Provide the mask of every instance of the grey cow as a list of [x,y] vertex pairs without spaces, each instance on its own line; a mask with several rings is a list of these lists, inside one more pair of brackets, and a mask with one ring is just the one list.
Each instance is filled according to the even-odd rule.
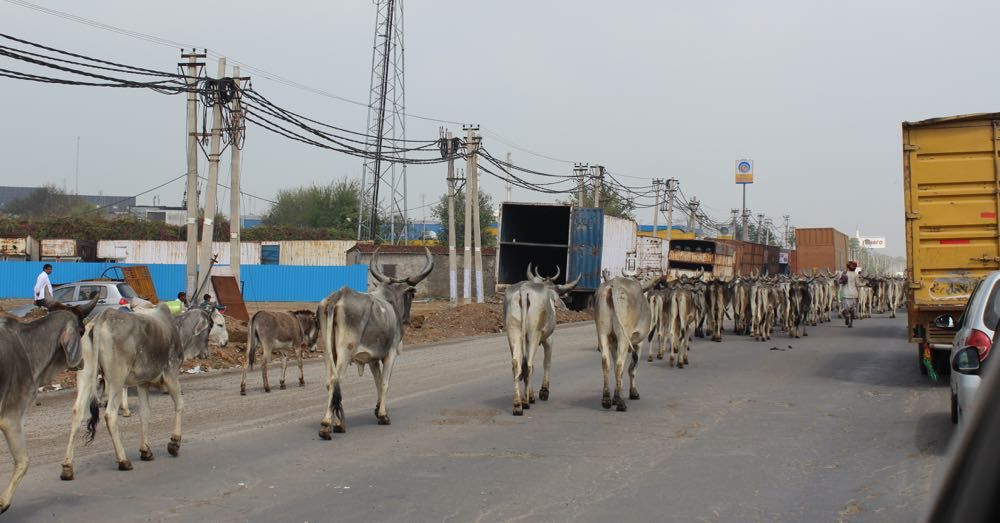
[[50,382],[53,375],[81,363],[80,339],[83,319],[94,306],[72,310],[56,310],[41,318],[28,322],[0,314],[0,429],[4,434],[15,466],[8,484],[0,496],[0,514],[10,507],[14,491],[27,471],[29,460],[23,430],[24,417],[37,394],[38,388]]
[[271,359],[272,351],[277,350],[282,351],[282,372],[280,382],[280,389],[286,389],[285,380],[289,350],[296,352],[300,373],[299,385],[304,386],[303,351],[316,343],[318,332],[315,313],[311,311],[277,312],[259,311],[252,317],[248,327],[247,354],[242,377],[240,394],[245,395],[248,370],[252,368],[255,362],[256,346],[260,346],[262,350],[262,376],[265,392],[272,391],[268,381],[267,364]]
[[[575,280],[562,285],[557,285],[552,282],[559,277],[559,267],[552,278],[544,278],[538,275],[537,270],[533,275],[530,263],[527,272],[528,280],[509,286],[505,292],[504,303],[505,328],[511,353],[514,386],[513,415],[520,416],[535,400],[531,382],[533,375],[533,361],[539,345],[544,349],[543,377],[538,399],[547,401],[549,394],[552,347],[551,338],[556,326],[556,307],[560,302],[560,296],[572,291],[581,280],[579,274]],[[521,381],[525,389],[523,399],[521,393]]]
[[406,278],[389,278],[378,267],[378,250],[374,253],[368,269],[376,281],[376,287],[371,293],[362,294],[345,287],[331,294],[320,303],[316,317],[320,328],[320,340],[327,366],[327,406],[319,434],[322,439],[331,440],[331,432],[341,433],[345,432],[340,381],[346,366],[352,363],[360,366],[359,371],[367,364],[370,368],[375,381],[378,397],[375,413],[380,425],[390,425],[386,407],[386,396],[394,362],[400,351],[404,328],[409,322],[410,308],[417,284],[429,275],[433,268],[433,257],[426,247],[426,265],[419,274]]
[[87,425],[89,441],[94,439],[99,416],[98,399],[99,392],[98,371],[103,374],[108,393],[108,402],[104,416],[112,441],[120,470],[131,470],[132,466],[124,451],[117,427],[118,409],[124,386],[136,386],[138,391],[141,428],[140,458],[145,462],[155,459],[148,442],[149,385],[162,385],[173,399],[175,411],[174,428],[167,448],[171,455],[178,456],[181,439],[181,417],[183,405],[179,381],[180,364],[187,358],[208,356],[208,338],[212,323],[209,313],[203,310],[193,309],[173,318],[166,304],[161,304],[153,311],[144,315],[111,310],[103,312],[88,325],[81,343],[84,366],[78,377],[78,395],[72,410],[71,430],[61,476],[63,480],[73,480],[73,451],[75,437],[84,409],[89,405],[91,415]]
[[[636,385],[635,373],[642,341],[649,333],[652,327],[652,320],[649,303],[643,293],[655,285],[658,280],[654,279],[644,285],[632,279],[621,277],[616,277],[602,283],[595,292],[595,320],[601,353],[604,378],[602,406],[607,409],[614,403],[619,411],[627,411],[627,406],[621,395],[626,357],[632,357],[629,366],[630,387],[629,398],[636,400],[640,397]],[[615,388],[613,400],[608,385],[612,362],[614,364]]]

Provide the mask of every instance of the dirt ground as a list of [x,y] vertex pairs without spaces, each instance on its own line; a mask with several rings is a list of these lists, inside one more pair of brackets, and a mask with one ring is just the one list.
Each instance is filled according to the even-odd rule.
[[[404,347],[417,344],[426,344],[466,337],[503,332],[502,305],[497,303],[470,304],[453,307],[446,301],[414,302],[411,309],[411,322],[403,338]],[[247,326],[245,322],[226,317],[230,343],[225,347],[212,346],[209,358],[188,360],[182,364],[182,372],[194,374],[243,366],[246,359],[247,335]],[[315,310],[318,304],[303,302],[255,302],[246,304],[250,314],[263,310],[276,311]],[[589,321],[593,319],[592,311],[573,311],[562,309],[557,311],[557,324]],[[66,371],[55,376],[51,385],[44,386],[42,390],[58,390],[75,387],[76,371]],[[0,309],[14,307],[29,301],[27,300],[0,300]],[[306,352],[303,357],[309,359],[322,357],[321,352]],[[294,365],[294,360],[290,359],[289,365]]]

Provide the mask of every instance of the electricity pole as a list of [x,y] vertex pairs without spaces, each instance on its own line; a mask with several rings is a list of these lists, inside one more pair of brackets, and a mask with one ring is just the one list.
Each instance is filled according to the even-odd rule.
[[731,233],[734,240],[737,239],[737,229],[739,209],[732,208],[731,211],[731,218],[732,226]]
[[741,241],[749,241],[749,218],[751,213],[750,209],[744,207],[742,211],[742,220]]
[[587,164],[579,163],[575,163],[573,169],[578,181],[578,195],[577,204],[580,208],[584,207],[584,196],[585,174],[588,168]]
[[[471,216],[474,239],[475,273],[476,289],[476,303],[483,303],[484,299],[483,292],[483,274],[482,251],[480,217],[478,164],[477,152],[482,138],[474,133],[480,129],[478,125],[467,126],[469,144],[469,153],[468,168],[471,190],[466,199],[471,199],[472,212]],[[470,219],[470,215],[466,215],[467,224]]]
[[244,127],[243,122],[243,113],[241,103],[241,94],[242,80],[240,76],[240,66],[233,66],[233,78],[237,88],[234,94],[231,105],[232,111],[231,176],[230,213],[230,267],[238,286],[241,282],[240,273],[240,234],[241,230],[240,209],[241,192],[240,185],[241,153]]
[[697,213],[700,203],[696,197],[692,197],[689,202],[689,212],[688,225],[691,230],[691,232],[697,235]]
[[664,183],[662,179],[657,178],[652,181],[655,195],[655,202],[653,208],[653,237],[658,239],[658,218],[660,211],[660,186]]
[[448,227],[449,235],[448,239],[449,253],[449,291],[450,301],[453,306],[457,305],[457,271],[456,248],[455,209],[455,184],[454,161],[456,152],[455,147],[455,141],[451,132],[442,130],[444,140],[446,140],[445,149],[448,159],[447,175],[448,193]]
[[[209,164],[208,179],[206,183],[201,248],[199,252],[199,289],[201,289],[209,278],[211,270],[210,265],[212,253],[214,230],[214,218],[216,213],[220,151],[222,126],[222,107],[221,92],[216,92],[214,97],[213,110],[213,122],[210,141]],[[226,71],[226,58],[220,57],[218,63],[218,70],[217,79],[224,78]],[[195,295],[188,299],[198,299]]]
[[507,151],[506,160],[508,167],[508,175],[506,185],[507,196],[506,201],[510,202],[512,199],[512,181],[510,172],[509,172],[512,168],[512,162],[511,153]]
[[591,167],[594,173],[595,179],[595,183],[594,208],[601,208],[600,200],[601,196],[601,189],[604,171],[604,167],[600,165],[596,165]]
[[666,192],[667,196],[666,201],[667,209],[667,234],[666,238],[667,248],[667,259],[665,262],[665,270],[669,270],[669,256],[672,238],[673,218],[673,211],[674,193],[676,190],[677,179],[670,178],[666,182]]
[[790,215],[783,215],[784,225],[784,240],[783,244],[786,249],[791,248],[791,244],[789,234],[789,229]]
[[757,221],[758,227],[756,237],[755,239],[757,243],[761,243],[761,231],[764,227],[765,223],[765,218],[763,213],[759,213],[757,216]]
[[186,152],[187,166],[187,173],[185,199],[185,204],[187,212],[186,221],[186,255],[185,290],[190,301],[198,298],[194,294],[197,288],[197,215],[199,204],[199,200],[197,188],[198,178],[198,154],[197,115],[198,102],[197,83],[199,68],[205,65],[198,60],[206,58],[206,54],[196,52],[193,48],[190,53],[182,52],[182,56],[187,62],[182,62],[178,65],[185,68],[184,74],[187,87],[187,148]]

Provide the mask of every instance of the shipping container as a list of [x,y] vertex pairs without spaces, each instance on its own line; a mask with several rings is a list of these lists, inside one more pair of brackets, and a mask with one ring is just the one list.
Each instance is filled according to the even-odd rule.
[[1000,211],[997,188],[1000,182],[1000,112],[940,118],[902,124],[906,253],[908,285],[907,302],[910,341],[919,343],[920,359],[930,359],[942,371],[949,369],[947,349],[952,340],[953,331],[934,327],[934,319],[941,315],[951,315],[957,320],[978,280],[989,272],[1000,269],[1000,251],[997,216]]
[[40,250],[41,260],[46,261],[94,261],[97,259],[96,247],[97,243],[94,241],[67,239],[44,239],[40,241]]
[[722,279],[728,279],[734,277],[734,250],[731,246],[724,242],[712,240],[672,240],[669,247],[669,268],[671,272],[688,275],[695,275],[700,271]]
[[736,275],[748,276],[752,274],[779,274],[781,270],[779,263],[780,248],[776,246],[759,244],[737,240],[729,240],[717,239],[717,241],[733,248],[733,261],[734,271]]
[[12,237],[0,238],[0,261],[39,261],[39,241],[29,236],[25,237]]
[[293,241],[261,242],[261,248],[267,251],[266,257],[274,260],[274,251],[277,250],[277,263],[281,265],[316,266],[342,266],[347,264],[347,251],[358,242],[352,240],[297,240]]
[[639,275],[652,274],[662,274],[664,270],[667,257],[667,242],[658,238],[647,236],[637,236],[636,241],[636,270]]
[[[187,244],[183,241],[110,240],[100,240],[97,245],[97,259],[124,263],[147,264],[186,264]],[[240,265],[257,265],[261,263],[261,244],[257,242],[240,242]],[[226,242],[213,242],[212,255],[218,257],[216,263],[220,265],[230,265],[230,244]]]
[[[602,271],[608,271],[608,273],[616,276],[621,275],[623,270],[627,270],[627,262],[630,255],[636,253],[636,225],[634,221],[613,216],[603,215],[603,222],[600,265]],[[636,269],[632,266],[631,270]]]
[[824,270],[831,272],[845,269],[849,256],[849,240],[846,234],[840,232],[833,228],[796,228],[795,232],[798,270],[812,273]]

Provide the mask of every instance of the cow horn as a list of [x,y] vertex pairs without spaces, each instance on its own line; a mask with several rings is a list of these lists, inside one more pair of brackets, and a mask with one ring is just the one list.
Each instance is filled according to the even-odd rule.
[[609,276],[609,270],[605,269],[601,271],[601,276],[602,282],[606,282],[610,279]]
[[582,273],[580,273],[574,280],[562,285],[555,285],[555,290],[559,295],[563,295],[573,290],[579,283],[582,277]]
[[412,286],[416,286],[421,281],[427,277],[432,272],[434,264],[432,254],[426,246],[425,250],[427,262],[423,270],[417,275],[405,279],[405,282]]
[[388,277],[384,275],[378,267],[379,263],[378,260],[380,247],[374,251],[371,260],[369,264],[369,270],[371,274],[375,279],[381,283],[390,283],[392,280]]
[[696,280],[700,280],[704,274],[704,269],[700,267],[699,267],[698,271],[695,277],[693,278]]
[[529,281],[533,281],[535,277],[532,273],[532,264],[530,261],[527,266],[526,275],[526,279]]
[[85,318],[95,308],[97,303],[99,300],[99,296],[96,292],[95,294],[88,303],[75,307],[79,313],[81,318]]
[[548,281],[554,281],[558,279],[561,273],[560,267],[556,264],[556,272],[554,276],[550,278],[547,278]]

